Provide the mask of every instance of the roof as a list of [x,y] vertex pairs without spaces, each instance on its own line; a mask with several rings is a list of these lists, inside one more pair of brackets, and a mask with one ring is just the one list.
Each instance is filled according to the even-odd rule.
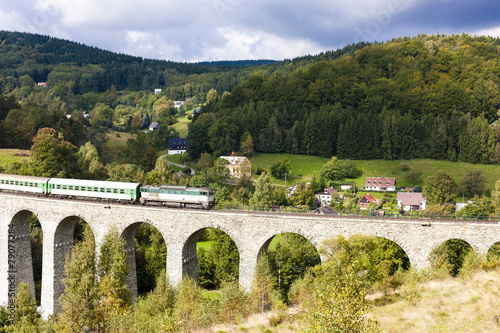
[[169,138],[169,146],[186,146],[187,144],[187,139],[185,138]]
[[408,193],[401,192],[397,193],[397,200],[402,202],[403,205],[413,205],[411,206],[419,205],[421,201],[426,201],[426,198],[421,194],[423,193]]
[[315,214],[328,215],[339,215],[330,207],[322,207],[324,206],[320,207],[314,212]]
[[365,199],[366,201],[371,203],[376,202],[378,201],[369,193],[367,193],[361,200]]
[[318,195],[339,195],[339,194],[335,188],[333,187],[329,187],[331,188],[327,188],[322,192],[316,194]]
[[15,180],[21,181],[40,182],[46,182],[51,178],[45,177],[36,177],[32,176],[16,175],[4,174],[0,174],[0,178],[3,179],[7,179],[17,181]]
[[56,184],[65,185],[80,186],[103,187],[121,188],[126,189],[134,189],[138,187],[140,183],[119,182],[107,181],[98,181],[92,180],[74,179],[52,178],[49,180],[49,184]]
[[151,123],[149,127],[151,129],[156,129],[158,128],[160,124],[156,122],[152,123]]
[[396,178],[375,177],[366,177],[365,182],[365,186],[396,186]]
[[236,156],[234,152],[233,152],[231,156],[220,156],[220,158],[224,159],[229,161],[230,164],[235,165],[235,164],[250,163],[250,162],[247,157],[241,156],[243,157]]

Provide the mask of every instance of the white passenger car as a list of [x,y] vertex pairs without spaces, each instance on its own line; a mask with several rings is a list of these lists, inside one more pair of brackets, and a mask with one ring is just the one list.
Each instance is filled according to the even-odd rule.
[[16,175],[0,174],[0,189],[10,191],[18,191],[36,193],[43,194],[47,193],[47,184],[50,178]]
[[83,180],[71,179],[51,178],[48,183],[48,191],[53,195],[81,197],[99,198],[121,200],[136,200],[138,197],[140,183],[113,182],[103,181]]

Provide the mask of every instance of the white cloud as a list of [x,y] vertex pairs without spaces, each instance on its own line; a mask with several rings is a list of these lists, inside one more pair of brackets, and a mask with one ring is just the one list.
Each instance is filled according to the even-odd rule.
[[500,26],[496,26],[498,27],[494,27],[480,30],[472,33],[474,35],[480,35],[496,37],[500,37]]
[[278,59],[291,58],[302,55],[319,53],[325,48],[307,39],[290,39],[281,37],[261,31],[251,31],[243,32],[233,27],[223,27],[216,31],[224,38],[225,42],[222,46],[203,45],[202,53],[199,59],[190,59],[197,61],[210,59],[215,60],[261,59]]

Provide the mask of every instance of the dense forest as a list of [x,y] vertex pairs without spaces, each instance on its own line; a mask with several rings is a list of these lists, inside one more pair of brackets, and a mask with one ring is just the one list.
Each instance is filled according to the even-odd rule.
[[277,72],[267,75],[256,73],[224,95],[215,103],[207,105],[190,128],[189,139],[192,157],[196,157],[202,152],[225,153],[239,149],[241,136],[247,132],[251,135],[257,152],[280,152],[355,159],[398,159],[425,158],[457,160],[475,163],[497,163],[500,159],[498,116],[500,105],[500,38],[474,37],[465,34],[448,36],[420,35],[414,38],[399,38],[385,43],[369,45],[334,59],[318,56],[315,62],[286,73]]
[[[117,119],[129,113],[137,119],[134,129],[146,128],[153,120],[169,126],[176,112],[171,101],[189,99],[193,105],[203,104],[201,111],[195,115],[188,134],[189,155],[196,160],[204,152],[216,156],[242,150],[241,143],[251,137],[255,152],[303,154],[354,159],[395,159],[428,158],[477,163],[496,163],[500,161],[500,130],[498,119],[500,104],[500,38],[464,35],[421,35],[411,38],[403,37],[383,43],[350,45],[336,51],[281,61],[263,61],[204,63],[194,64],[145,59],[110,52],[46,36],[1,31],[0,36],[0,86],[4,95],[0,99],[0,147],[29,148],[38,128],[49,127],[57,129],[74,145],[79,146],[90,140],[97,148],[100,128],[113,126]],[[82,111],[91,113],[93,121],[83,118]],[[153,95],[154,88],[163,89],[160,95]],[[37,87],[38,82],[47,82],[47,88]],[[165,149],[159,144],[149,144],[156,149]]]

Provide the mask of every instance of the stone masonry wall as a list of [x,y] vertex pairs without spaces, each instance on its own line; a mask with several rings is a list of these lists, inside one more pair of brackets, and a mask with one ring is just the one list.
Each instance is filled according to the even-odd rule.
[[[197,277],[195,244],[201,230],[208,228],[217,228],[227,233],[235,242],[240,254],[240,284],[246,288],[250,287],[255,265],[260,252],[267,249],[270,239],[280,233],[289,232],[302,235],[318,248],[324,240],[340,235],[362,234],[383,237],[396,242],[407,254],[413,267],[421,268],[426,266],[428,256],[433,247],[453,238],[462,239],[481,251],[486,251],[495,243],[500,241],[500,224],[446,223],[434,223],[430,225],[423,225],[419,221],[411,222],[377,218],[373,220],[356,218],[349,219],[319,216],[287,216],[272,214],[238,214],[226,212],[195,210],[187,210],[77,202],[75,201],[25,197],[0,194],[0,304],[9,302],[6,291],[8,272],[8,249],[7,244],[9,224],[17,219],[16,214],[25,211],[36,214],[43,228],[42,306],[44,318],[57,311],[57,300],[63,291],[62,279],[64,258],[72,249],[72,230],[75,219],[81,218],[88,223],[94,234],[97,249],[110,226],[115,225],[126,240],[130,266],[135,266],[135,258],[133,248],[133,238],[139,222],[149,223],[159,230],[164,237],[167,248],[167,273],[172,284],[176,285],[185,273]],[[134,299],[137,294],[137,281],[135,267],[131,267],[128,284]],[[26,272],[26,277],[33,273]]]

